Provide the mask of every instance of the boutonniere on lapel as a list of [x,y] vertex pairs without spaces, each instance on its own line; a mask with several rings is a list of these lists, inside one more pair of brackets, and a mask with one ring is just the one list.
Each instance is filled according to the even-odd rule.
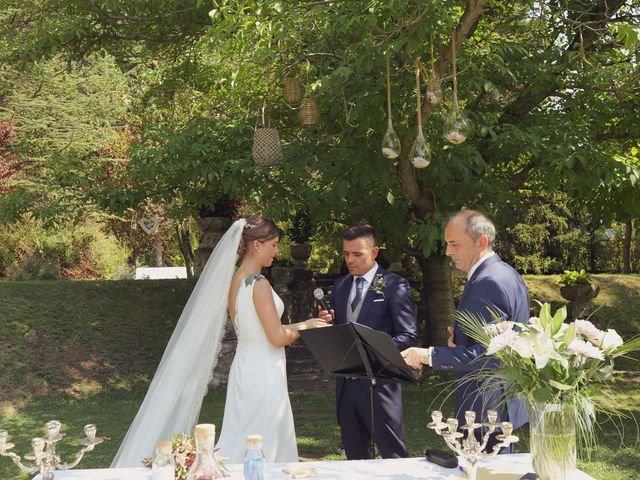
[[370,287],[370,290],[374,292],[376,295],[380,295],[384,296],[383,289],[384,291],[385,284],[385,280],[382,274],[377,274],[374,278]]

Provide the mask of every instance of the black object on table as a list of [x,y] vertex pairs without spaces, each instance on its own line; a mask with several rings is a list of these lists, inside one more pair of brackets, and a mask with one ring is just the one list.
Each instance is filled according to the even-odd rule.
[[458,467],[458,461],[457,457],[450,453],[441,450],[431,449],[427,449],[425,452],[425,459],[430,462],[445,468],[454,468]]

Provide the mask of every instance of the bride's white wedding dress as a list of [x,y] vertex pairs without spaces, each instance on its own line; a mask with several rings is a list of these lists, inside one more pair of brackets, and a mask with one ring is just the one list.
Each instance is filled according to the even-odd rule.
[[[152,456],[157,440],[170,438],[178,432],[191,434],[196,423],[212,372],[216,365],[227,318],[227,305],[230,286],[236,267],[237,254],[246,220],[240,218],[229,228],[212,253],[178,321],[145,397],[112,462],[111,467],[139,467],[142,458]],[[267,339],[254,307],[252,299],[254,282],[242,281],[236,301],[236,317],[238,329],[238,345],[228,384],[227,401],[219,446],[222,454],[230,458],[233,464],[242,462],[246,446],[246,435],[256,433],[263,435],[263,447],[268,462],[294,462],[298,460],[293,420],[287,387],[284,348],[274,348]],[[274,292],[274,298],[279,315],[284,311],[282,302]]]
[[[238,340],[235,354],[229,374],[224,416],[218,444],[221,456],[229,458],[229,463],[242,463],[246,449],[246,437],[250,434],[261,434],[263,438],[263,449],[267,462],[298,462],[298,457],[292,411],[288,393],[284,347],[274,347],[267,338],[254,306],[253,299],[253,289],[257,281],[264,281],[262,276],[252,275],[242,281],[237,294],[235,326]],[[272,290],[278,314],[281,316],[284,310],[284,304],[277,294]]]

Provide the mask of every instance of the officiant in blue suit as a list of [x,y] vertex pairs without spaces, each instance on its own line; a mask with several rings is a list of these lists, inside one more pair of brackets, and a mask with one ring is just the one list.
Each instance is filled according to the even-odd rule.
[[[334,311],[336,324],[355,322],[389,334],[401,351],[417,343],[417,325],[415,305],[412,300],[410,286],[404,278],[383,269],[376,263],[378,249],[373,228],[369,225],[358,224],[343,231],[343,255],[349,274],[336,280],[331,297]],[[370,414],[370,380],[338,377],[336,381],[336,396],[337,416],[341,429],[343,447],[348,460],[370,458],[371,425]],[[409,456],[404,441],[404,434],[401,385],[379,379],[374,390],[374,426],[373,439],[383,458],[400,458]]]
[[[467,274],[467,280],[456,312],[466,312],[481,317],[488,323],[494,322],[491,310],[504,320],[527,323],[529,318],[529,300],[527,287],[518,272],[502,260],[493,250],[496,229],[489,218],[476,210],[463,210],[451,217],[445,228],[446,254],[450,256],[455,267]],[[456,372],[461,376],[482,368],[495,368],[496,364],[482,357],[486,350],[466,333],[454,318],[447,347],[411,348],[401,353],[409,365],[416,368],[422,365],[429,365],[435,370],[447,370]],[[470,410],[475,412],[477,421],[485,421],[487,409],[498,409],[499,421],[510,421],[516,429],[529,421],[527,411],[523,399],[511,399],[505,402],[505,393],[499,385],[489,387],[472,378],[467,378],[456,388],[456,415],[460,425],[466,424],[464,412]],[[488,451],[496,443],[494,439],[487,447]],[[485,381],[498,381],[494,378]]]

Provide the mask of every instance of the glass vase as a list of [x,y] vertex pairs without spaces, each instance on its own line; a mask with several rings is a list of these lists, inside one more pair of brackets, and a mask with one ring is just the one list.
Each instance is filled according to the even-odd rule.
[[533,402],[529,404],[530,420],[530,446],[533,468],[540,480],[571,480],[576,468],[576,417],[575,406],[567,403],[555,403]]
[[196,457],[187,474],[186,480],[212,480],[221,479],[226,476],[218,464],[213,453],[215,442],[215,426],[212,424],[198,424],[195,428]]
[[425,140],[421,129],[420,129],[417,137],[413,144],[411,151],[409,155],[411,162],[415,168],[420,169],[425,168],[429,166],[431,162],[431,151],[428,145]]
[[449,142],[457,145],[463,143],[469,137],[470,127],[470,123],[464,114],[460,111],[458,107],[454,106],[453,110],[445,117],[445,130],[444,137]]
[[400,154],[401,148],[401,143],[399,138],[393,129],[390,120],[389,125],[387,130],[383,139],[381,148],[383,156],[387,158],[392,160],[398,158]]

